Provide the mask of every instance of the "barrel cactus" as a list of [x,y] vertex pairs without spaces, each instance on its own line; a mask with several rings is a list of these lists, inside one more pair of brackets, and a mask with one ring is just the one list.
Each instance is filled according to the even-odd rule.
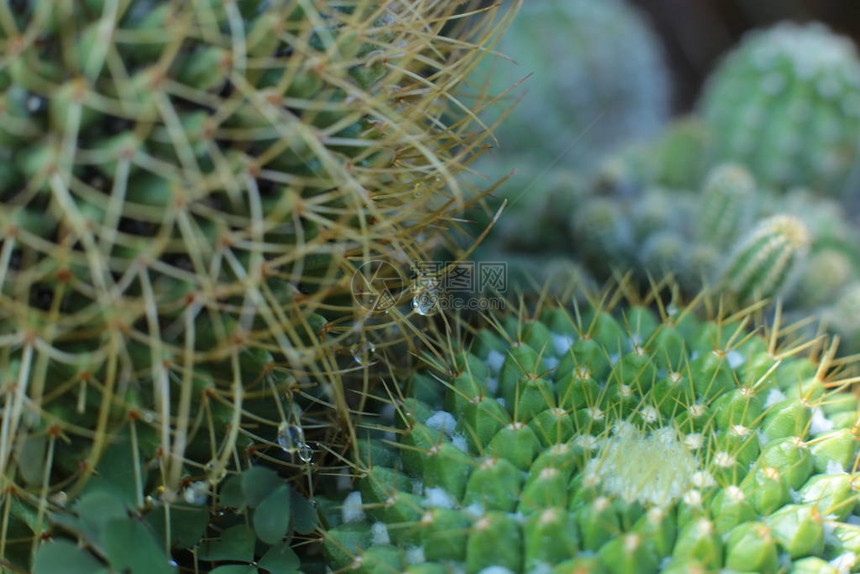
[[[526,2],[495,49],[506,57],[487,58],[482,69],[494,94],[510,89],[509,96],[500,100],[499,108],[505,110],[518,101],[496,132],[502,153],[508,156],[540,158],[544,163],[563,154],[565,163],[588,168],[596,158],[627,141],[652,135],[669,116],[669,79],[659,41],[642,14],[622,0],[548,0],[539,2]],[[512,86],[524,79],[523,84],[511,90]]]
[[849,172],[857,165],[858,141],[856,134],[860,125],[860,61],[855,47],[850,39],[836,35],[820,23],[806,24],[781,23],[767,30],[752,32],[725,60],[709,80],[699,107],[713,134],[713,156],[716,161],[732,160],[744,163],[762,183],[778,188],[799,185],[811,186],[824,193],[838,194],[843,191]]
[[850,572],[860,568],[858,540],[858,401],[847,380],[838,380],[828,351],[817,361],[805,356],[803,342],[785,343],[779,325],[766,334],[750,331],[747,316],[698,320],[690,309],[632,306],[616,309],[603,307],[551,308],[499,319],[497,329],[484,329],[465,342],[453,342],[454,366],[447,372],[415,376],[410,397],[398,402],[390,428],[378,424],[361,445],[356,488],[319,502],[327,528],[324,544],[332,568],[366,573],[401,572],[482,574],[603,572],[622,573],[741,571],[748,572]]
[[419,233],[464,205],[456,176],[481,141],[449,96],[481,56],[494,26],[492,14],[463,22],[461,3],[350,0],[334,3],[250,0],[216,1],[87,0],[82,2],[13,1],[0,8],[3,59],[0,67],[0,149],[6,159],[0,171],[0,380],[5,387],[0,462],[3,517],[0,547],[4,562],[22,567],[45,533],[53,501],[79,495],[120,428],[137,427],[141,456],[155,466],[164,501],[181,500],[190,474],[216,485],[245,449],[260,443],[284,447],[283,462],[299,464],[308,455],[301,425],[310,421],[326,429],[327,405],[346,413],[340,356],[354,345],[367,316],[348,294],[354,269],[366,261],[420,258],[427,248]]

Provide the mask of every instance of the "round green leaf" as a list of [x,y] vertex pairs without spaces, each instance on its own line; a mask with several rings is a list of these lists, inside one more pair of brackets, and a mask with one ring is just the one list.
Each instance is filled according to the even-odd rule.
[[204,542],[199,553],[199,559],[207,561],[239,561],[252,562],[254,555],[254,548],[256,540],[253,532],[244,524],[239,524],[223,531],[220,538]]
[[246,504],[246,502],[242,487],[242,477],[238,475],[229,477],[224,483],[219,494],[218,502],[221,506],[228,507],[243,508]]
[[285,535],[289,526],[290,516],[290,493],[286,484],[281,484],[278,488],[263,500],[254,511],[253,522],[255,531],[261,540],[269,544],[275,544],[281,541]]
[[310,501],[299,493],[291,489],[291,509],[293,524],[293,528],[300,534],[309,534],[318,528],[318,520],[316,508]]
[[145,518],[152,528],[157,540],[161,541],[167,539],[167,516],[169,516],[171,537],[170,544],[172,548],[189,548],[198,544],[203,537],[210,518],[208,507],[193,507],[181,505],[170,506],[168,515],[166,506],[162,506],[148,513]]
[[242,491],[245,497],[247,504],[251,506],[256,506],[280,486],[285,482],[272,470],[264,467],[257,466],[246,469],[242,474],[241,479]]
[[271,547],[257,564],[261,567],[266,570],[271,574],[296,574],[300,565],[300,560],[287,542],[280,545]]
[[166,553],[143,522],[128,518],[111,520],[106,526],[102,538],[105,553],[112,568],[117,571],[124,571],[129,570],[133,574],[176,574],[177,569],[169,563]]
[[125,504],[118,496],[108,490],[94,489],[83,495],[74,507],[82,522],[97,537],[101,537],[103,531],[108,522],[112,520],[128,518]]
[[38,550],[34,563],[34,574],[56,574],[60,572],[67,574],[91,574],[101,568],[102,564],[93,556],[75,544],[65,540],[55,540],[44,545]]
[[258,570],[254,567],[249,565],[224,565],[216,568],[210,571],[210,574],[258,574]]

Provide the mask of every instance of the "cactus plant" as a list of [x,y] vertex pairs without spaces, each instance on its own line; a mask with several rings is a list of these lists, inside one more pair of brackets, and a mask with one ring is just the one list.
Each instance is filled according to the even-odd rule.
[[[774,195],[761,188],[745,168],[732,163],[718,165],[707,172],[699,194],[647,185],[639,194],[629,197],[617,189],[615,194],[593,193],[576,207],[571,226],[574,252],[591,265],[588,269],[604,279],[610,270],[632,270],[644,283],[648,276],[662,276],[671,272],[687,292],[694,293],[706,285],[732,294],[737,303],[749,302],[756,297],[786,296],[800,316],[807,316],[832,299],[844,286],[858,278],[860,260],[856,232],[838,202],[799,189]],[[759,283],[745,287],[738,283],[740,268],[746,266],[745,256],[764,262],[764,235],[776,240],[773,225],[782,221],[788,234],[782,244],[787,250],[779,260],[784,267],[776,283],[767,286],[763,275],[750,272],[746,277]],[[596,210],[611,215],[615,222],[612,227],[604,225],[600,233],[593,233],[587,223],[597,221],[591,213]],[[831,263],[838,265],[835,273],[822,277],[819,272]],[[755,254],[745,251],[755,244]],[[777,247],[775,242],[769,242],[769,249]],[[617,244],[614,250],[605,247]]]
[[799,271],[799,261],[804,258],[809,246],[809,234],[803,222],[793,216],[774,216],[760,222],[749,236],[740,242],[731,256],[722,272],[722,279],[727,293],[743,302],[749,303],[774,296],[781,292]]
[[820,23],[804,24],[781,23],[767,30],[752,32],[725,60],[709,80],[699,107],[713,135],[713,156],[716,161],[732,160],[744,163],[763,184],[780,188],[788,186],[811,186],[821,192],[835,194],[842,192],[850,171],[857,164],[858,142],[856,135],[860,122],[860,64],[855,47],[850,39],[836,35]]
[[516,104],[496,132],[504,157],[535,158],[547,165],[552,158],[564,155],[564,162],[587,169],[596,159],[622,143],[653,134],[669,116],[669,79],[659,42],[641,13],[621,0],[594,2],[587,0],[550,0],[526,3],[496,48],[504,57],[488,58],[482,68],[493,93],[497,94],[528,78],[499,101],[498,109],[506,111],[516,100]]
[[347,412],[339,353],[353,345],[368,317],[348,296],[353,269],[367,261],[421,258],[427,248],[417,237],[464,205],[456,174],[470,161],[485,134],[476,135],[463,102],[453,102],[452,91],[477,63],[494,29],[492,14],[463,23],[461,3],[350,0],[336,3],[298,3],[282,0],[209,1],[89,0],[80,3],[16,2],[0,6],[4,57],[0,66],[0,142],[6,160],[0,176],[0,380],[5,389],[0,444],[0,554],[5,562],[23,568],[47,531],[55,495],[76,500],[119,430],[137,425],[142,456],[159,470],[155,475],[167,503],[178,500],[189,474],[217,483],[243,450],[261,444],[289,446],[283,465],[307,455],[302,423],[325,426],[332,406]]
[[780,572],[819,565],[845,572],[860,568],[856,540],[858,511],[858,401],[848,381],[834,376],[832,348],[817,358],[803,355],[804,343],[785,344],[779,324],[763,336],[748,329],[748,315],[698,320],[691,308],[653,311],[639,304],[615,309],[605,306],[540,309],[502,318],[464,341],[453,341],[450,371],[414,376],[411,395],[397,402],[394,425],[371,432],[361,445],[362,463],[356,488],[344,490],[336,501],[319,499],[327,529],[324,542],[331,567],[353,571],[427,573],[461,571],[471,574],[601,572],[623,573],[731,571]]

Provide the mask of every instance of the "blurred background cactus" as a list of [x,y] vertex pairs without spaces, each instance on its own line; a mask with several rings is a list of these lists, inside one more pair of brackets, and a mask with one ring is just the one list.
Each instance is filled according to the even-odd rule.
[[799,25],[784,23],[767,30],[752,33],[725,60],[710,78],[701,103],[702,113],[712,130],[714,160],[739,160],[750,168],[762,184],[783,188],[787,186],[811,186],[824,193],[842,194],[848,176],[857,165],[860,142],[856,134],[860,128],[860,62],[856,48],[850,39],[838,36],[821,24]]
[[509,91],[494,109],[508,115],[495,132],[501,156],[536,160],[538,167],[547,167],[555,158],[583,169],[620,144],[654,134],[667,119],[670,109],[670,81],[659,41],[642,12],[619,0],[596,2],[587,0],[549,0],[525,3],[515,22],[496,47],[501,56],[486,59],[480,69],[494,95]]

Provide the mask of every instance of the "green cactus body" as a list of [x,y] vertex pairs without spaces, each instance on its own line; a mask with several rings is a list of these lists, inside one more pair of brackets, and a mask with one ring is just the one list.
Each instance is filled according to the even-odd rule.
[[799,219],[789,216],[775,216],[760,222],[750,235],[738,245],[722,273],[722,280],[728,293],[737,298],[739,302],[751,302],[757,299],[771,297],[781,292],[797,273],[800,263],[808,249],[809,238],[806,226]]
[[390,453],[366,460],[355,491],[342,494],[339,509],[327,514],[324,547],[332,567],[359,572],[462,572],[474,574],[601,572],[622,573],[691,572],[728,570],[775,573],[820,563],[848,572],[860,567],[853,531],[858,509],[856,426],[859,406],[846,383],[821,379],[829,369],[788,350],[774,351],[773,342],[744,331],[743,322],[699,321],[686,311],[662,321],[646,308],[633,307],[618,313],[581,307],[574,315],[560,309],[545,309],[537,320],[503,321],[505,332],[479,335],[494,346],[464,344],[473,350],[461,356],[454,380],[443,380],[401,405],[395,444],[390,437],[367,437],[365,452]]
[[713,135],[713,154],[716,160],[733,160],[745,164],[763,184],[780,188],[805,184],[826,193],[841,193],[846,177],[855,164],[858,145],[856,134],[860,125],[860,61],[850,40],[836,35],[821,24],[801,25],[782,23],[770,29],[751,33],[735,51],[730,54],[710,79],[700,107]]
[[658,185],[679,189],[693,190],[701,186],[701,181],[707,170],[708,148],[710,141],[709,131],[702,121],[694,117],[685,117],[670,124],[656,141],[650,160],[654,181]]
[[506,109],[523,96],[497,130],[501,151],[519,157],[530,156],[548,164],[547,158],[565,154],[566,162],[587,168],[594,160],[623,142],[652,135],[669,116],[669,80],[658,40],[639,11],[620,0],[548,0],[539,2],[526,2],[496,48],[517,63],[501,58],[488,59],[484,70],[493,93],[498,94],[532,74],[499,105]]
[[602,277],[617,269],[628,269],[635,259],[635,240],[633,228],[616,202],[608,198],[595,198],[586,203],[577,210],[571,223],[571,233],[576,242],[576,247],[581,250],[585,263]]
[[728,247],[749,228],[755,215],[755,182],[745,169],[730,164],[721,166],[712,171],[703,187],[698,213],[699,218],[696,232],[700,240],[722,248]]
[[3,563],[29,571],[29,556],[47,535],[53,503],[45,498],[61,490],[74,501],[119,431],[137,425],[140,459],[159,470],[157,480],[140,488],[164,487],[163,499],[175,502],[191,474],[217,484],[227,469],[262,445],[273,448],[281,465],[307,464],[306,446],[296,428],[306,417],[305,400],[337,406],[315,419],[323,433],[334,416],[346,417],[341,358],[350,346],[354,323],[368,319],[346,290],[356,265],[369,260],[401,261],[405,253],[421,258],[428,248],[416,233],[464,206],[456,175],[471,160],[480,141],[448,97],[485,51],[494,17],[475,17],[468,28],[462,26],[462,4],[351,0],[342,2],[89,0],[69,3],[38,0],[3,4],[0,131],[4,160],[0,177],[0,380],[5,390],[0,441],[0,505],[5,509],[0,541]]
[[850,352],[857,353],[860,349],[860,282],[855,280],[846,285],[831,304],[825,308],[823,315],[827,325],[830,330],[841,337],[843,341],[842,345]]
[[835,249],[823,249],[810,255],[799,276],[796,287],[791,296],[792,303],[796,306],[802,305],[807,307],[820,306],[826,306],[837,300],[840,293],[847,285],[858,279],[853,262],[843,251]]

